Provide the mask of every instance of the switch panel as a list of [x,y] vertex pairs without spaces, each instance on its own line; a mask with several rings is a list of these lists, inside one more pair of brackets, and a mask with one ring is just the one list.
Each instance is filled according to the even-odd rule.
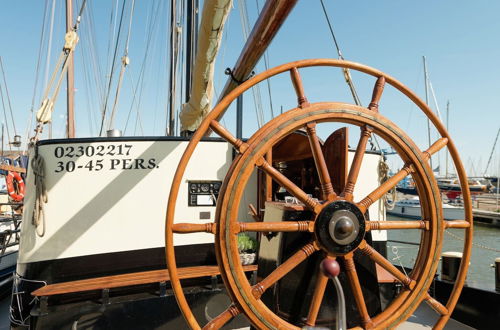
[[215,206],[222,183],[222,181],[188,181],[188,206]]

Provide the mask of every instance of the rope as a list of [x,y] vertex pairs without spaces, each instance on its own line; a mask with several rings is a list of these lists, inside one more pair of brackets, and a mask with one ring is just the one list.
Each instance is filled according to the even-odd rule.
[[[478,243],[472,242],[472,245],[485,250],[496,252],[500,253],[500,250],[483,245]],[[464,241],[464,238],[454,234],[455,233],[450,232],[449,230],[445,229],[445,233],[446,233],[457,240]]]
[[[362,106],[362,103],[359,97],[355,86],[350,73],[350,70],[346,68],[342,68],[343,72],[344,78],[349,88],[352,95],[354,101],[357,106]],[[337,51],[338,57],[341,60],[346,60],[343,56],[338,42],[335,35],[332,25],[324,4],[323,0],[320,0],[325,17],[333,40]],[[372,135],[369,140],[373,150],[375,149],[372,140],[372,136],[379,150],[382,152],[382,150],[375,135]]]
[[[393,210],[395,206],[396,200],[396,189],[394,186],[388,193],[384,194],[384,195],[381,199],[385,205],[387,210]],[[384,183],[384,182],[388,180],[388,173],[389,167],[385,161],[383,156],[381,156],[379,161],[378,168],[379,183],[380,185]],[[391,197],[392,202],[389,202],[388,196],[392,196]]]
[[[31,160],[31,165],[34,176],[35,182],[35,206],[33,212],[32,223],[36,228],[36,232],[39,237],[43,237],[45,235],[46,225],[45,221],[44,204],[48,202],[48,197],[46,189],[44,180],[45,176],[45,168],[44,159],[35,150],[35,156]],[[39,228],[42,223],[42,230],[43,231],[39,232]]]

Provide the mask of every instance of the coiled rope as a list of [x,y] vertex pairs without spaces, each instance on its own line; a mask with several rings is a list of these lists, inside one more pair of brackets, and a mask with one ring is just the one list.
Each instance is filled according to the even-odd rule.
[[[383,154],[380,158],[378,166],[378,170],[379,182],[380,185],[384,183],[384,182],[388,180],[388,175],[389,167],[385,161]],[[385,205],[387,210],[393,210],[395,206],[396,202],[396,188],[394,187],[380,199],[385,203]],[[389,196],[391,197],[391,201],[389,201]]]
[[[46,189],[44,180],[45,176],[45,165],[44,160],[41,155],[40,156],[36,150],[35,155],[31,160],[31,164],[32,172],[34,176],[35,188],[35,205],[32,218],[32,223],[36,228],[37,236],[42,237],[45,235],[46,227],[44,209],[44,204],[48,202],[48,197]],[[40,226],[42,228],[41,233],[39,230]]]

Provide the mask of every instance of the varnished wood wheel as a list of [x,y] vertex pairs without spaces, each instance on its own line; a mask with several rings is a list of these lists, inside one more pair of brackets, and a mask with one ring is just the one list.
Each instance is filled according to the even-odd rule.
[[[352,62],[322,59],[292,62],[267,71],[242,84],[219,103],[203,122],[188,146],[181,160],[171,187],[166,220],[166,250],[168,270],[179,305],[189,325],[195,329],[200,328],[187,303],[178,277],[173,244],[173,233],[209,232],[215,235],[217,257],[223,280],[234,302],[226,311],[207,324],[205,328],[219,328],[237,314],[242,313],[258,328],[297,328],[271,311],[260,299],[263,293],[310,256],[318,251],[326,258],[337,258],[341,260],[361,319],[359,326],[363,328],[392,328],[408,318],[423,300],[427,302],[441,315],[434,328],[442,328],[454,309],[464,283],[470,256],[472,237],[472,213],[466,175],[454,145],[444,127],[423,102],[402,84],[380,71]],[[216,223],[204,224],[192,224],[174,223],[175,206],[183,174],[196,145],[210,129],[233,145],[238,153],[227,174],[217,202]],[[236,97],[252,86],[267,78],[289,70],[298,99],[298,106],[267,123],[246,142],[237,139],[216,120]],[[328,102],[308,104],[297,68],[309,66],[333,66],[357,70],[377,78],[369,108],[343,103]],[[259,168],[299,200],[314,214],[313,218],[300,221],[272,222],[239,222],[238,211],[245,186],[255,168]],[[237,234],[243,232],[301,232],[311,232],[311,241],[302,246],[297,246],[297,251],[266,277],[254,285],[250,284],[240,262],[237,245]],[[322,201],[314,200],[265,160],[267,152],[283,138],[298,129],[306,129],[321,185]],[[342,122],[360,127],[360,137],[344,190],[334,192],[315,128],[317,124],[325,122]],[[378,112],[378,103],[386,83],[391,85],[412,100],[432,122],[441,136],[427,151],[421,151],[405,133]],[[406,165],[397,173],[366,196],[353,195],[368,140],[371,134],[377,134],[395,149]],[[379,315],[369,315],[353,259],[356,251],[366,255],[400,282],[403,288],[398,296]],[[408,276],[372,248],[364,238],[365,233],[375,229],[397,229],[420,230],[422,239],[413,271]],[[410,173],[417,186],[421,202],[422,218],[418,221],[381,221],[365,219],[364,215],[370,206]],[[449,227],[465,229],[465,237],[462,264],[452,293],[447,303],[443,305],[429,295],[428,291],[439,262],[444,230]],[[443,222],[440,193],[428,161],[431,155],[446,146],[449,150],[461,182],[465,205],[465,219]],[[306,323],[314,326],[327,282],[324,276],[318,276]]]

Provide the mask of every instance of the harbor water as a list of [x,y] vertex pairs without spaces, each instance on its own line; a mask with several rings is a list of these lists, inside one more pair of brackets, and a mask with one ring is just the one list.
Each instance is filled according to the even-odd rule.
[[[500,257],[500,228],[485,226],[474,222],[473,246],[467,278],[466,285],[483,289],[491,290],[495,290],[495,267],[494,269],[495,258]],[[420,230],[389,230],[388,235],[387,252],[388,258],[393,264],[412,268],[416,258],[418,250],[418,244],[420,240]],[[463,248],[464,229],[446,229],[444,236],[442,252],[455,251],[462,252]],[[399,220],[400,218],[388,216],[387,220]],[[441,272],[441,265],[439,265],[438,274]],[[411,244],[403,244],[402,241],[410,243]]]

